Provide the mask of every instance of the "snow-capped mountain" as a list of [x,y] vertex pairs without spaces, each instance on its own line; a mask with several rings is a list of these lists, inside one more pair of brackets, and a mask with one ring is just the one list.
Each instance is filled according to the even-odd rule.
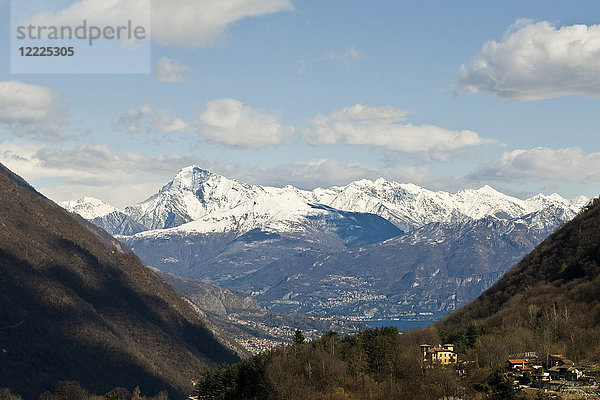
[[477,190],[469,189],[453,194],[442,191],[431,191],[413,184],[401,184],[380,179],[375,181],[365,180],[353,182],[346,186],[314,190],[316,197],[322,202],[336,208],[358,212],[374,213],[387,219],[403,230],[409,231],[433,222],[444,222],[459,221],[467,217],[475,220],[494,215],[506,218],[514,218],[524,216],[552,206],[564,209],[569,220],[587,203],[588,199],[582,196],[572,201],[563,198],[557,194],[547,196],[540,194],[527,200],[523,200],[503,194],[486,185]]
[[116,208],[96,198],[90,197],[84,197],[81,199],[72,201],[60,202],[59,205],[69,211],[78,214],[84,218],[90,220],[98,217],[102,217],[115,211],[121,211]]
[[307,218],[328,212],[312,206],[323,205],[343,211],[375,214],[389,221],[404,231],[411,231],[429,223],[459,221],[466,218],[475,220],[494,215],[504,218],[518,218],[549,208],[563,210],[565,220],[571,219],[588,200],[584,197],[569,201],[556,194],[548,196],[540,194],[527,200],[523,200],[503,194],[488,186],[476,190],[470,189],[453,194],[442,191],[431,191],[413,184],[401,184],[380,179],[375,181],[360,180],[345,186],[307,191],[290,186],[279,188],[248,184],[191,166],[183,169],[155,195],[144,201],[120,211],[95,199],[87,198],[74,202],[63,203],[64,207],[89,219],[103,216],[113,211],[122,212],[148,230],[165,229],[179,227],[178,232],[186,231],[202,233],[230,231],[247,232],[253,229],[269,229],[275,231],[298,229]]
[[217,212],[225,210],[230,210],[247,203],[258,197],[265,197],[265,191],[262,187],[249,185],[192,166],[182,169],[173,180],[160,189],[158,193],[143,202],[126,208],[126,213],[143,225],[150,229],[172,228]]
[[290,187],[281,189],[246,184],[194,168],[182,170],[173,181],[161,189],[159,193],[144,202],[126,209],[128,214],[151,229],[171,228],[179,232],[186,231],[200,233],[233,231],[238,232],[246,232],[257,228],[274,230],[294,230],[308,217],[323,215],[329,212],[321,208],[315,208],[305,193]]
[[91,197],[85,197],[78,200],[58,203],[59,205],[71,212],[79,215],[96,225],[115,235],[132,235],[147,230],[144,226],[138,223],[122,211],[98,199]]

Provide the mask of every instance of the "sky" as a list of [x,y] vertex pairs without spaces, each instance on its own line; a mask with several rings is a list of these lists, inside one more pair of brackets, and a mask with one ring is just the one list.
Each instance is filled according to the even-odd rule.
[[[600,101],[600,3],[596,1],[421,1],[371,0],[153,0],[151,10],[152,24],[148,73],[11,73],[11,58],[19,56],[11,49],[10,0],[0,1],[0,161],[57,202],[92,195],[120,208],[146,199],[171,179],[182,167],[193,165],[249,183],[278,186],[293,185],[303,189],[344,185],[354,180],[382,178],[450,192],[487,185],[522,199],[537,193],[595,197],[600,194]],[[48,20],[96,14],[108,15],[118,0],[61,1],[37,3]],[[128,0],[131,9],[145,0]]]

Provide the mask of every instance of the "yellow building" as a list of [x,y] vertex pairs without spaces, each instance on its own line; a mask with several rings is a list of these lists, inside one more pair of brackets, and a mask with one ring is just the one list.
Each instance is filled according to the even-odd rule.
[[436,347],[427,344],[420,345],[423,359],[424,362],[428,362],[432,364],[447,365],[454,365],[458,363],[458,355],[454,351],[454,344],[449,344],[439,345]]

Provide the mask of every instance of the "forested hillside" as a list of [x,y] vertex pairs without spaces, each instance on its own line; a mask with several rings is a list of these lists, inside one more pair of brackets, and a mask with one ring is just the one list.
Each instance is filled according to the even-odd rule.
[[139,385],[145,393],[152,394],[165,390],[174,398],[192,390],[191,380],[203,366],[239,360],[234,352],[215,336],[203,315],[160,279],[132,253],[109,235],[81,218],[70,214],[38,193],[24,181],[0,165],[0,387],[7,387],[29,399],[34,399],[60,381],[75,380],[91,393],[106,393],[117,385],[132,390]]

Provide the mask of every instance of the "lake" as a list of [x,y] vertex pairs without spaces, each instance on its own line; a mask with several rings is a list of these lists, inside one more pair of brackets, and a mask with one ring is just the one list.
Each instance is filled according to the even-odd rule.
[[392,326],[397,328],[399,331],[403,331],[418,327],[424,327],[437,321],[435,320],[421,320],[417,321],[411,320],[373,320],[369,321],[360,321],[372,328],[379,327]]

